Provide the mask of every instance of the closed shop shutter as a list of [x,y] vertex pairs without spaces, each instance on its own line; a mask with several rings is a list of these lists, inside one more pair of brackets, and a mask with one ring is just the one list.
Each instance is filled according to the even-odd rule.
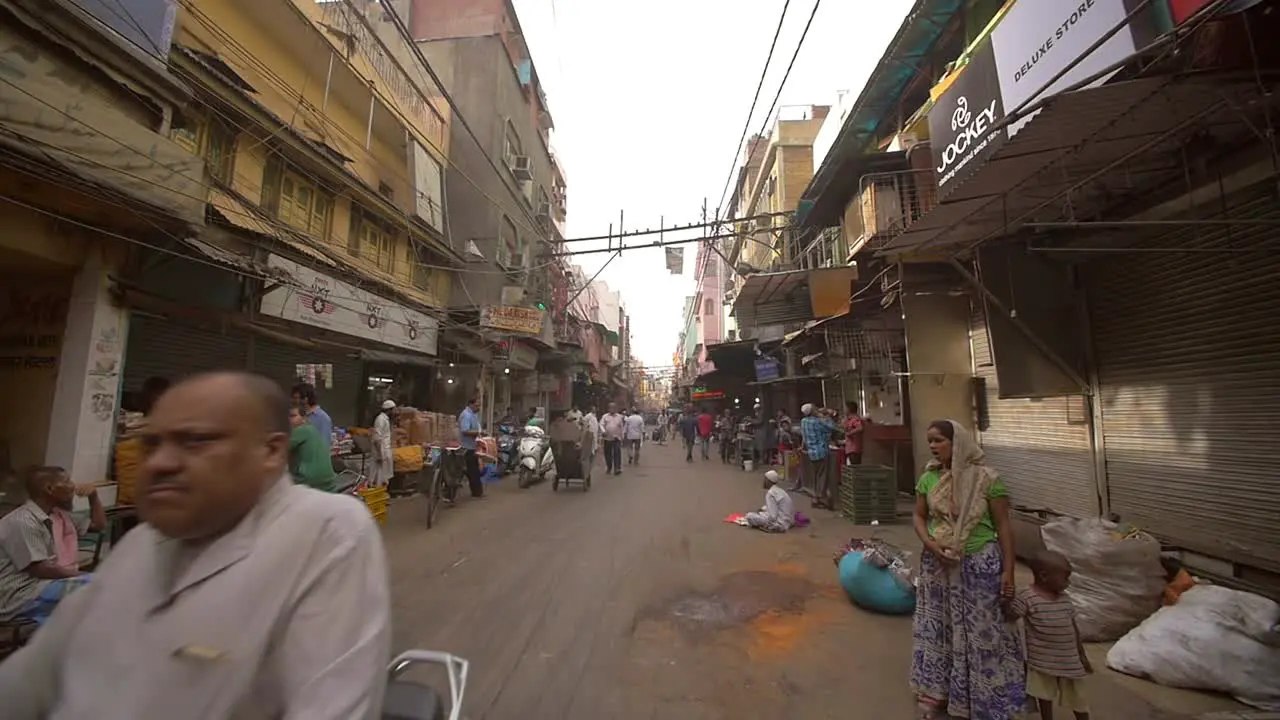
[[153,375],[174,381],[201,372],[244,369],[248,351],[248,336],[234,329],[221,331],[187,325],[177,321],[134,313],[130,317],[124,365],[124,390],[133,392],[140,391],[144,382]]
[[[1246,252],[1199,254],[1159,251],[1111,255],[1085,268],[1101,394],[1103,438],[1111,509],[1122,518],[1180,547],[1247,565],[1280,571],[1280,476],[1273,453],[1280,421],[1280,253],[1259,249]],[[1237,225],[1230,228],[1191,227],[1153,243],[1157,249],[1256,248],[1275,234],[1275,227]],[[1275,200],[1265,198],[1233,209],[1234,219],[1277,216]]]
[[359,396],[364,390],[363,361],[342,350],[321,348],[309,349],[293,346],[262,337],[254,337],[252,370],[276,381],[287,389],[298,383],[297,364],[330,364],[333,369],[333,388],[317,387],[318,400],[337,427],[354,426],[360,427],[369,425],[371,418],[357,418]]
[[1079,397],[1060,397],[1037,399],[1001,399],[984,314],[980,305],[975,304],[970,323],[971,346],[976,375],[985,380],[990,427],[979,434],[988,463],[998,471],[1009,488],[1014,506],[1048,510],[1078,517],[1095,517],[1100,513],[1086,403]]

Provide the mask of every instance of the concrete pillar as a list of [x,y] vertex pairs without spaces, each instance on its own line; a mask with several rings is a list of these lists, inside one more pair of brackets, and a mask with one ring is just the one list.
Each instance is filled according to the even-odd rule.
[[113,306],[109,293],[108,267],[100,251],[90,251],[73,284],[57,377],[45,458],[46,464],[64,467],[76,483],[98,483],[106,478],[112,450],[125,343],[127,335],[127,310]]
[[973,371],[969,338],[969,298],[963,295],[905,293],[902,297],[910,387],[911,431],[913,452],[917,474],[931,458],[926,438],[927,427],[933,420],[950,419],[962,423],[973,431],[972,375]]

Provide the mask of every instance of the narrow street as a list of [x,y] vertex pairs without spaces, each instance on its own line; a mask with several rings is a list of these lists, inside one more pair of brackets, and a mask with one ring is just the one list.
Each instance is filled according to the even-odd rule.
[[[521,492],[509,480],[490,488],[489,498],[444,511],[436,529],[424,530],[419,497],[395,503],[385,534],[392,561],[396,650],[417,647],[447,650],[472,661],[465,716],[471,720],[628,720],[632,719],[715,720],[722,718],[910,718],[913,706],[906,684],[910,647],[910,619],[875,616],[852,607],[838,587],[831,556],[838,543],[861,530],[825,512],[809,528],[774,537],[721,522],[724,515],[757,507],[763,495],[757,477],[713,461],[686,464],[679,447],[648,445],[640,467],[628,467],[620,477],[605,477],[599,465],[591,492],[574,488],[553,493],[548,483]],[[1103,680],[1093,687],[1100,717],[1169,718],[1114,682]],[[910,529],[900,525],[881,532],[906,542]],[[808,501],[799,497],[798,507],[808,513]]]

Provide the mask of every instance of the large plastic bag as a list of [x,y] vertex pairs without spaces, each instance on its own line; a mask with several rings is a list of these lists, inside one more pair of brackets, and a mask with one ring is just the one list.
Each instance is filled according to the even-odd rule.
[[839,577],[841,585],[853,602],[864,609],[884,614],[901,615],[913,613],[915,605],[915,589],[901,582],[896,574],[888,568],[877,566],[865,558],[863,550],[846,553],[839,563]]
[[1245,703],[1263,710],[1280,711],[1280,620],[1280,605],[1258,595],[1216,586],[1199,585],[1184,591],[1175,605],[1163,608],[1117,642],[1107,654],[1107,665],[1120,672],[1150,679],[1162,685],[1227,693]]
[[1046,549],[1063,554],[1070,561],[1073,570],[1067,594],[1076,610],[1079,629],[1083,640],[1091,642],[1112,641],[1122,636],[1160,608],[1167,575],[1160,561],[1159,541],[1144,533],[1126,531],[1114,523],[1100,519],[1063,518],[1046,524],[1041,530]]

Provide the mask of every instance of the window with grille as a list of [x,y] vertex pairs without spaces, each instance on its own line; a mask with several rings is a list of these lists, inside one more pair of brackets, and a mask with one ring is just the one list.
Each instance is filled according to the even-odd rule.
[[207,170],[211,178],[227,185],[231,184],[233,175],[236,135],[234,131],[221,122],[189,117],[175,113],[171,127],[170,136],[173,141],[194,155],[200,156],[205,160]]
[[277,217],[292,227],[318,239],[327,239],[330,233],[333,213],[333,199],[329,194],[319,188],[312,182],[293,172],[286,171],[281,180],[277,213]]
[[498,263],[507,269],[518,269],[523,266],[523,261],[517,228],[509,216],[504,215],[501,219],[496,257]]
[[370,212],[353,203],[351,227],[348,236],[348,252],[354,256],[369,260],[379,269],[392,274],[395,269],[395,235],[388,225]]

